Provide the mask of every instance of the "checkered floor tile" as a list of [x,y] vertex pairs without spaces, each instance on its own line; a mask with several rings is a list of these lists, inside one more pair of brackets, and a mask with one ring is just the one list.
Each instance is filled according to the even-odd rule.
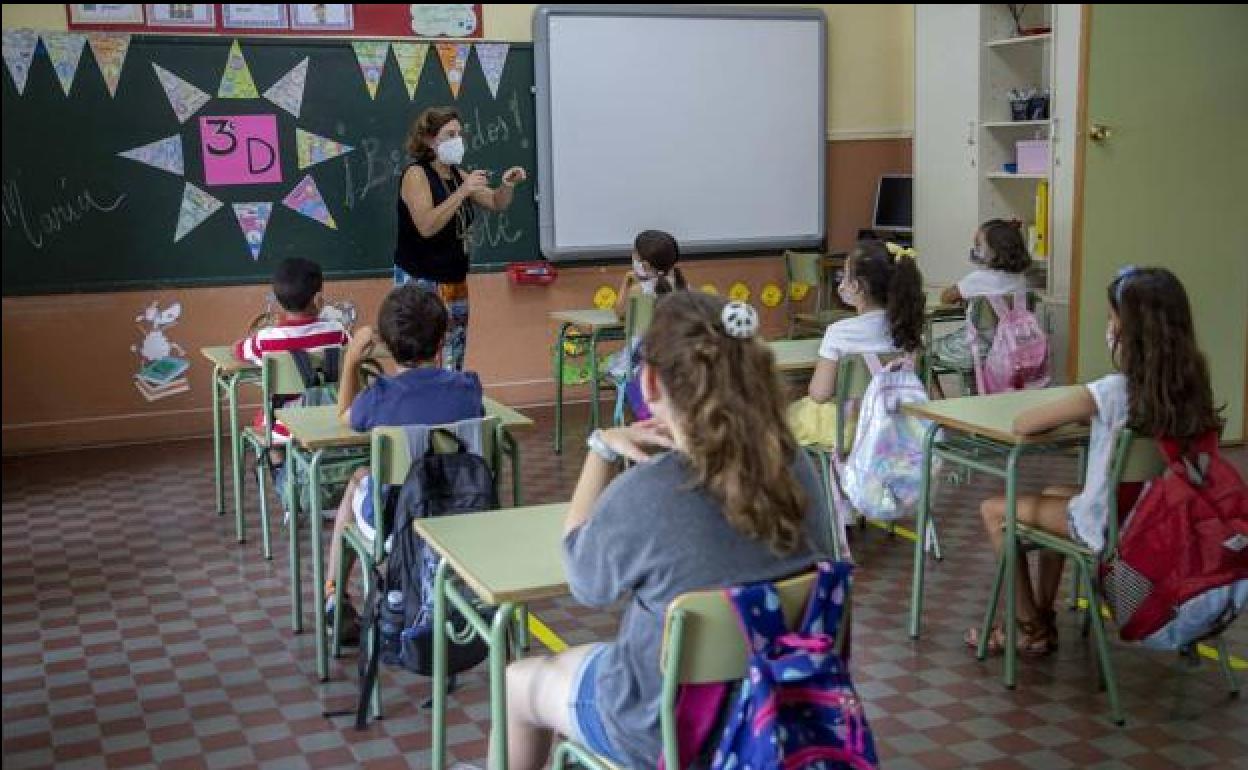
[[[271,563],[260,558],[254,486],[248,487],[248,543],[235,544],[232,517],[214,515],[210,441],[197,441],[8,459],[3,464],[3,766],[16,768],[350,768],[429,767],[428,682],[402,673],[384,673],[386,718],[358,732],[347,718],[327,719],[323,712],[350,708],[356,695],[356,660],[350,656],[333,662],[331,683],[317,684],[311,635],[290,633],[287,555],[279,546]],[[1094,678],[1095,662],[1073,612],[1061,619],[1061,650],[1049,660],[1021,662],[1019,687],[1011,693],[999,684],[1000,661],[976,662],[961,643],[962,631],[980,618],[993,568],[977,524],[976,501],[997,491],[990,480],[978,476],[965,485],[944,485],[936,505],[945,559],[931,565],[922,640],[911,643],[905,630],[911,552],[908,542],[873,528],[856,534],[853,546],[859,565],[854,620],[854,668],[857,685],[866,701],[885,768],[1105,768],[1248,767],[1248,700],[1230,701],[1213,666],[1192,667],[1172,656],[1119,647],[1115,659],[1129,721],[1124,729],[1109,724]],[[567,499],[583,458],[583,424],[570,425],[563,456],[550,452],[550,410],[533,410],[539,427],[522,438],[526,503]],[[489,726],[486,680],[473,672],[451,700],[449,741],[455,760],[483,763]],[[532,609],[571,644],[610,637],[617,617],[556,600]],[[1025,473],[1028,489],[1072,472],[1059,461],[1033,461]],[[1248,623],[1230,634],[1237,655],[1248,656]],[[306,608],[314,607],[308,558],[304,558]],[[1237,463],[1248,466],[1248,453],[1238,452]]]

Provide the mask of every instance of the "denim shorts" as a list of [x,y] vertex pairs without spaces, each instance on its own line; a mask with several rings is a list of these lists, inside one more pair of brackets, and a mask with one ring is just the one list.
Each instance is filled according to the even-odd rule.
[[596,700],[596,680],[600,661],[607,648],[605,644],[597,644],[589,651],[581,662],[571,685],[569,707],[570,723],[575,733],[572,737],[586,749],[616,764],[624,764],[624,760],[619,757],[609,739]]

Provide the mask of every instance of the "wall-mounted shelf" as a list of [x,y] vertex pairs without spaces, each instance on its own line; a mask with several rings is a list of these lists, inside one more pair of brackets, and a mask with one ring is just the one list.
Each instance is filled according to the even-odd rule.
[[1046,127],[1051,124],[1051,120],[1024,120],[1020,121],[993,121],[981,123],[982,127],[990,129],[1005,128],[1028,128]]
[[1049,41],[1052,37],[1052,33],[1042,33],[1044,34],[1028,35],[991,41],[985,43],[985,47],[992,49],[1003,49]]
[[1001,171],[996,172],[987,172],[984,177],[991,179],[1014,179],[1037,180],[1043,180],[1048,179],[1048,174],[1024,173],[1012,173]]

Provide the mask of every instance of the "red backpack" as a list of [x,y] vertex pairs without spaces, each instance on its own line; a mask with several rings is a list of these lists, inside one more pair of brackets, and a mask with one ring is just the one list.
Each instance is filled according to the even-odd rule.
[[1158,440],[1168,464],[1165,474],[1151,482],[1122,528],[1117,550],[1101,567],[1104,593],[1114,613],[1122,639],[1172,649],[1217,634],[1229,625],[1248,599],[1248,490],[1236,470],[1218,452],[1217,433],[1211,432],[1183,446],[1173,439]]

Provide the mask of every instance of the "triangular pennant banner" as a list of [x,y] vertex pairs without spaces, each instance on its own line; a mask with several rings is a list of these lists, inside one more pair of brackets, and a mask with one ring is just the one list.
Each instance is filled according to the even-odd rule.
[[153,62],[153,67],[179,122],[184,123],[190,118],[211,99],[210,95]]
[[229,99],[253,99],[260,97],[237,39],[232,44],[217,94],[218,98]]
[[509,48],[509,43],[477,43],[475,47],[478,60],[490,90],[492,97],[497,98],[498,90],[505,67]]
[[69,95],[86,41],[85,35],[77,33],[61,32],[43,32],[41,36],[55,72],[66,96]]
[[33,29],[3,29],[3,58],[19,95],[24,94],[31,64],[38,45],[39,36]]
[[119,155],[179,176],[184,175],[184,165],[181,135],[173,135],[130,150],[119,153]]
[[234,203],[233,208],[253,260],[257,260],[261,252],[265,235],[273,206],[273,202],[253,202],[251,203]]
[[130,35],[122,33],[98,32],[88,32],[87,38],[98,66],[108,88],[111,97],[115,97],[130,42]]
[[429,50],[429,43],[396,42],[391,45],[410,99],[414,98]]
[[189,233],[210,217],[223,206],[222,202],[189,182],[185,186],[173,242],[178,242]]
[[283,199],[282,204],[304,216],[319,222],[332,229],[336,229],[336,223],[328,209],[312,177],[308,175]]
[[385,41],[354,41],[352,45],[355,52],[360,69],[365,81],[370,97],[375,99],[384,68],[390,44]]
[[453,97],[457,99],[462,83],[464,73],[471,48],[470,44],[458,43],[435,43]]
[[316,164],[353,151],[352,146],[296,128],[296,141],[298,168],[302,170]]
[[299,117],[306,83],[309,61],[309,56],[304,59],[264,92],[264,98],[275,104],[295,117]]

